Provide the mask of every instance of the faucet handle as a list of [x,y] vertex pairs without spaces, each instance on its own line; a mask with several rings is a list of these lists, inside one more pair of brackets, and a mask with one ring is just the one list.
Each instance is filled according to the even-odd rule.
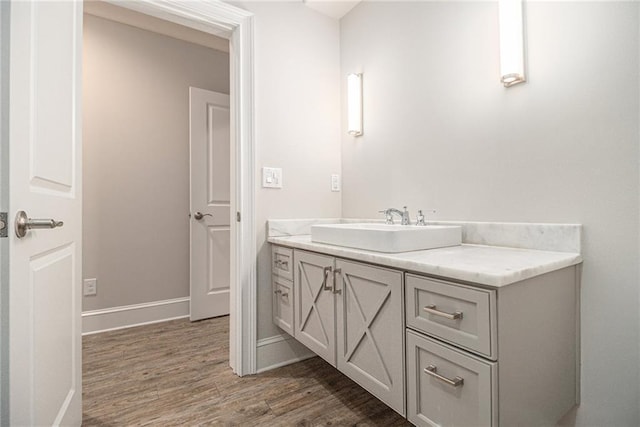
[[411,224],[409,211],[407,210],[407,206],[405,206],[403,207],[402,218],[402,225],[409,225]]
[[425,217],[422,210],[418,210],[417,219],[416,225],[422,226],[426,226]]
[[394,224],[393,217],[393,216],[390,209],[384,209],[377,212],[384,214],[385,216],[385,224],[390,224],[390,225]]

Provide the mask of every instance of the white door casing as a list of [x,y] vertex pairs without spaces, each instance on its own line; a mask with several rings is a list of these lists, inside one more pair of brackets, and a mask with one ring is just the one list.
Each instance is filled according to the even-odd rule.
[[11,224],[18,210],[23,210],[32,218],[52,218],[65,223],[61,228],[30,231],[20,240],[11,228],[9,248],[10,314],[9,322],[10,404],[10,425],[80,425],[82,416],[81,337],[81,242],[82,235],[81,140],[81,89],[82,1],[60,2],[12,2],[10,20],[10,85],[9,136],[10,158],[9,216]]
[[192,321],[229,314],[230,272],[230,148],[229,129],[230,112],[228,95],[192,87],[189,92],[190,106],[190,257],[190,317]]

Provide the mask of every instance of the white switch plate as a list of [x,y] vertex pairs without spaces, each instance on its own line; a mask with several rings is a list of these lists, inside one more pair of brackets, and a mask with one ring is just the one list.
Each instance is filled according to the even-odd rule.
[[83,282],[83,295],[86,296],[93,296],[97,294],[97,281],[96,277],[91,279],[85,279]]
[[262,188],[282,188],[282,168],[262,167]]
[[338,174],[332,174],[331,177],[331,191],[334,192],[338,192],[341,190],[340,175]]

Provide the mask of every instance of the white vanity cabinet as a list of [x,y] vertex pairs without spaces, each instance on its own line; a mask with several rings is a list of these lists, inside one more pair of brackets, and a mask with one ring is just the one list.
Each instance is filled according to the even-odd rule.
[[405,415],[404,355],[403,288],[402,272],[368,265],[295,249],[294,254],[295,338],[399,413]]
[[505,285],[490,286],[432,276],[345,259],[338,256],[273,245],[274,321],[298,340],[414,424],[420,426],[456,426],[465,425],[497,427],[555,425],[579,400],[579,266],[570,265]]

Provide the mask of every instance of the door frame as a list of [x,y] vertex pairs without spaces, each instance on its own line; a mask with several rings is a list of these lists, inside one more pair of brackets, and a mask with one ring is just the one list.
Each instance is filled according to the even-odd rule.
[[[8,212],[9,187],[8,182],[8,141],[8,106],[9,92],[8,88],[9,80],[8,76],[9,62],[9,24],[10,2],[0,2],[0,211]],[[9,291],[8,272],[9,268],[8,255],[8,239],[0,239],[0,426],[9,425],[9,297]]]
[[231,221],[231,237],[230,350],[229,358],[232,369],[239,376],[254,374],[256,370],[257,330],[257,304],[254,187],[255,166],[254,153],[253,45],[253,14],[217,0],[205,0],[198,2],[186,2],[178,0],[155,0],[133,1],[105,0],[111,4],[219,36],[229,40],[231,133],[231,182],[232,190],[231,213],[236,212],[241,221]]

